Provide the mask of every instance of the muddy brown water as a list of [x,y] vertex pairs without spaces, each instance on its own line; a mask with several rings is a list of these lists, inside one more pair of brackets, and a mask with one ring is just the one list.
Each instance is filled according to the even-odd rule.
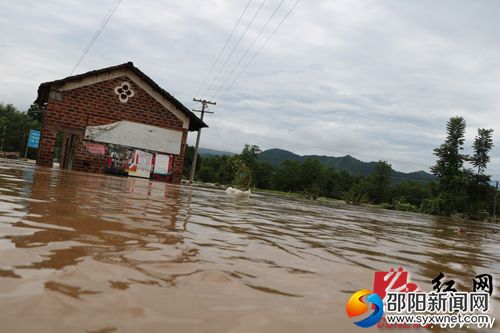
[[265,195],[255,195],[248,199],[235,199],[220,191],[170,185],[146,180],[71,172],[36,167],[26,163],[0,160],[0,332],[335,332],[366,331],[355,327],[345,313],[345,304],[351,293],[362,288],[372,289],[374,271],[403,267],[410,272],[410,279],[424,289],[430,289],[430,281],[440,272],[455,280],[457,287],[465,291],[470,289],[472,276],[482,273],[492,274],[496,279],[493,315],[499,318],[500,226],[490,223],[461,221],[364,207],[353,207],[340,203],[319,203]]

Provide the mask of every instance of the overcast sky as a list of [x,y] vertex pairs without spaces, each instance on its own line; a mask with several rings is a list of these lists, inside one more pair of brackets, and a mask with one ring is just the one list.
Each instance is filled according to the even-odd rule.
[[[471,145],[478,127],[495,128],[495,147],[489,172],[500,180],[500,1],[348,0],[302,0],[226,94],[216,98],[217,106],[210,108],[216,113],[205,118],[210,127],[202,132],[202,147],[237,152],[247,143],[259,145],[262,149],[281,148],[300,154],[351,155],[365,161],[388,160],[396,169],[404,171],[425,170],[436,161],[431,151],[444,140],[446,123],[450,116],[463,116],[467,122],[467,146]],[[193,109],[192,97],[211,97],[228,76],[281,1],[267,0],[257,14],[263,0],[252,0],[218,64],[222,64],[257,12],[255,19],[216,80],[211,76],[201,93],[196,94],[249,0],[170,0],[140,1],[123,0],[113,17],[75,73],[79,73],[130,61],[187,106]],[[0,102],[13,104],[24,111],[36,97],[39,83],[67,77],[114,0],[57,1],[0,1]],[[284,0],[274,16],[227,83],[245,65],[296,1]],[[194,142],[195,133],[190,133],[190,142]]]

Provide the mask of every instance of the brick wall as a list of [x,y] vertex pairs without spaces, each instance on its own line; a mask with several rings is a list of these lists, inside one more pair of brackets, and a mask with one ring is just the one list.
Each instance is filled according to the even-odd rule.
[[43,166],[47,166],[52,167],[53,163],[54,149],[56,136],[57,134],[57,130],[53,128],[42,127],[40,144],[39,145],[39,151],[38,153],[37,164]]
[[[182,128],[183,122],[146,92],[126,77],[122,77],[102,82],[93,84],[63,92],[59,99],[49,99],[44,115],[42,127],[41,140],[37,164],[44,166],[51,166],[54,155],[55,140],[58,133],[64,133],[63,146],[72,134],[76,135],[77,143],[73,165],[73,170],[95,172],[104,172],[106,157],[88,153],[84,146],[84,135],[86,126],[96,126],[125,120],[168,129],[183,131],[180,155],[174,155],[173,173],[172,182],[180,183],[182,175],[185,148],[187,137],[187,130]],[[134,93],[133,97],[129,98],[127,103],[121,103],[118,96],[113,90],[124,81],[129,82]],[[61,161],[64,157],[65,147],[63,147]]]

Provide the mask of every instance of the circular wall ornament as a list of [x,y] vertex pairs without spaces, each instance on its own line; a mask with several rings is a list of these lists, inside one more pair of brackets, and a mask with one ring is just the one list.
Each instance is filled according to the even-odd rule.
[[125,103],[129,100],[128,99],[134,96],[134,92],[131,88],[131,87],[130,83],[126,82],[122,82],[120,86],[115,87],[114,91],[119,97],[120,102]]

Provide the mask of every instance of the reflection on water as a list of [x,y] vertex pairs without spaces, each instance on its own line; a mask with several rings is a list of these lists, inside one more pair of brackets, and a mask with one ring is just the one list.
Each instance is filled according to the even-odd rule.
[[[402,266],[410,272],[412,280],[425,289],[440,271],[457,282],[459,290],[470,290],[474,275],[485,273],[498,277],[500,273],[500,226],[481,222],[467,222],[339,204],[323,204],[271,196],[255,196],[249,199],[233,199],[222,192],[170,185],[141,179],[123,178],[36,168],[23,163],[0,160],[0,319],[4,331],[29,332],[151,332],[182,331],[190,332],[253,331],[355,331],[355,327],[344,315],[345,302],[352,291],[372,287],[374,271]],[[497,317],[500,304],[497,296],[493,305]],[[500,291],[496,280],[496,296]]]

